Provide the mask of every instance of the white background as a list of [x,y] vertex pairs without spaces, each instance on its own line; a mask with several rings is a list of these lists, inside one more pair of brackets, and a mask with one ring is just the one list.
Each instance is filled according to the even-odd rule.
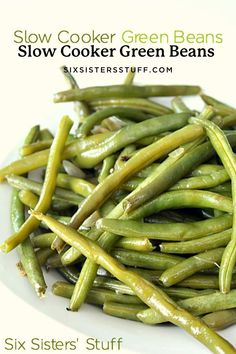
[[[170,84],[199,84],[209,93],[233,104],[236,98],[235,83],[236,76],[235,71],[235,18],[236,8],[234,0],[221,1],[217,0],[179,1],[156,1],[148,0],[142,1],[126,0],[112,1],[105,0],[95,1],[70,1],[10,1],[6,2],[0,1],[0,26],[1,80],[0,84],[1,100],[0,156],[1,162],[15,146],[21,142],[29,127],[39,122],[49,126],[51,121],[59,120],[62,114],[67,112],[67,106],[52,105],[52,93],[67,88],[58,69],[62,64],[73,65],[120,65],[173,65],[174,73],[168,75],[140,74],[138,80],[142,82]],[[124,59],[83,59],[77,58],[66,60],[58,56],[52,59],[34,58],[18,58],[16,54],[16,46],[13,42],[13,32],[17,29],[27,30],[35,33],[50,32],[55,33],[64,28],[72,32],[89,32],[93,29],[99,32],[120,32],[124,29],[132,29],[137,32],[170,32],[176,29],[181,29],[187,32],[204,33],[223,33],[223,44],[216,46],[216,53],[214,58],[179,59]],[[0,307],[1,319],[0,346],[3,338],[11,336],[26,339],[36,336],[66,339],[79,336],[83,341],[87,337],[71,329],[39,312],[17,296],[17,288],[14,294],[1,282],[1,296]],[[120,83],[123,79],[122,75],[82,75],[78,76],[79,84],[83,86],[97,84]],[[2,242],[7,235],[5,227],[0,236]],[[18,277],[17,271],[9,273],[9,277]],[[123,347],[121,354],[130,352],[128,348]],[[9,223],[0,216],[1,224]],[[197,347],[201,352],[205,354],[205,348]],[[34,304],[37,308],[37,298]],[[1,255],[1,259],[8,256]],[[87,352],[80,349],[80,353]],[[181,352],[185,354],[184,347]],[[175,347],[174,342],[170,347]],[[140,336],[137,341],[141,340]]]

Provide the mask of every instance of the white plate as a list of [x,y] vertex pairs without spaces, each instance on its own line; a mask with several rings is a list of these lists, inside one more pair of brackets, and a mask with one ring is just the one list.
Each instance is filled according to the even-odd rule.
[[[86,335],[106,340],[107,338],[118,337],[123,337],[124,341],[123,347],[138,353],[152,354],[156,353],[165,354],[200,354],[209,353],[209,351],[182,330],[171,325],[146,326],[142,324],[130,321],[114,318],[103,314],[101,310],[95,307],[87,304],[82,307],[79,314],[66,311],[66,307],[68,303],[66,299],[54,296],[50,291],[51,285],[56,279],[60,279],[59,275],[52,271],[45,274],[48,287],[47,296],[41,302],[35,295],[32,289],[25,278],[20,277],[15,265],[18,261],[16,250],[7,255],[0,253],[0,279],[8,288],[22,299],[39,311]],[[11,232],[11,227],[9,218],[10,198],[10,188],[5,184],[0,185],[0,191],[1,239],[1,243]],[[64,112],[74,116],[73,112],[69,104],[57,106],[52,111],[50,116],[58,117],[58,112],[61,116]],[[221,331],[221,335],[227,338],[232,344],[236,345],[235,328],[232,327],[226,330]],[[191,99],[189,102],[193,104],[195,108],[201,108],[202,105],[199,99]],[[5,162],[13,159],[17,156],[15,150]],[[50,122],[50,127],[54,128],[58,119]],[[45,121],[43,125],[49,125]]]

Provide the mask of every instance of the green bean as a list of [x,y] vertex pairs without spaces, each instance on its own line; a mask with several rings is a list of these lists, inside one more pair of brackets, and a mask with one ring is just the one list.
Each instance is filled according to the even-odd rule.
[[206,269],[213,268],[219,264],[221,260],[224,248],[218,248],[213,250],[205,251],[193,256],[186,259],[163,272],[159,280],[167,287],[171,286],[187,278],[197,272]]
[[[112,301],[127,304],[140,304],[141,302],[136,296],[132,296],[120,294],[117,294],[113,291],[105,289],[104,289],[95,288],[91,289],[88,295],[87,302],[93,304],[99,305],[103,305],[106,301]],[[72,295],[74,289],[74,285],[61,281],[57,281],[57,282],[53,284],[52,289],[53,294],[59,296],[65,297],[70,299]]]
[[[92,264],[88,259],[84,264],[81,276],[78,282],[78,286],[76,288],[78,291],[77,304],[81,304],[84,299],[86,295],[85,289],[89,289],[92,284],[94,276],[95,277],[97,269],[96,265]],[[230,216],[226,216],[226,219],[217,219],[216,223],[208,220],[199,225],[199,234],[203,236],[207,234],[205,230],[206,228],[208,233],[215,233],[226,229],[232,226],[232,219]],[[99,241],[99,244],[109,250],[117,240],[117,235],[115,238],[114,234],[105,233]],[[113,214],[109,215],[109,218],[120,217],[123,213],[123,207],[121,202],[114,210]],[[204,146],[204,149],[199,151],[201,154],[197,156],[207,156],[207,151],[206,146]],[[211,144],[207,143],[212,155],[213,150]],[[229,140],[233,143],[233,135],[229,136]],[[164,181],[158,185],[164,184],[165,180]],[[133,158],[137,157],[137,153]],[[129,160],[126,165],[129,164],[130,160]],[[224,225],[221,225],[222,220]],[[191,231],[192,234],[192,228]]]
[[132,195],[128,197],[128,200],[125,200],[124,204],[124,208],[125,210],[131,208],[132,210],[133,202],[134,201],[140,205],[140,200],[139,202],[140,197],[140,195],[142,199],[145,194],[144,201],[154,194],[156,195],[156,187],[154,190],[152,187],[153,184],[156,184],[156,180],[160,180],[161,179],[163,174],[165,175],[167,170],[177,162],[184,155],[186,151],[183,147],[181,147],[171,152],[167,158],[159,165],[157,167],[150,175],[150,176],[146,178],[136,191],[132,193]]
[[[194,288],[195,289],[219,289],[219,283],[218,276],[212,275],[196,274],[184,280],[177,284],[177,286]],[[233,276],[232,281],[232,288],[235,288],[236,284],[236,277]]]
[[[19,193],[19,198],[22,203],[26,206],[32,209],[34,209],[36,206],[39,200],[39,199],[36,195],[31,192],[27,190],[26,191],[22,190]],[[65,224],[68,224],[70,220],[70,218],[71,217],[54,214],[53,215],[54,217],[61,222]],[[47,226],[43,224],[41,224],[41,227],[46,228],[47,228]]]
[[[31,284],[39,297],[42,297],[45,293],[47,287],[44,278],[41,268],[34,251],[30,238],[27,238],[18,246],[18,250],[20,257],[21,262],[28,279]],[[13,189],[11,205],[11,220],[14,232],[17,232],[24,223],[25,222],[24,207],[19,199],[17,190]]]
[[160,270],[164,270],[176,265],[184,260],[182,257],[169,255],[165,255],[159,252],[143,252],[127,250],[117,249],[112,250],[112,255],[123,264],[136,267],[138,266],[150,269]]
[[30,144],[36,142],[38,140],[40,132],[40,125],[36,125],[32,127],[28,133],[25,139],[24,144]]
[[[52,196],[54,192],[56,181],[56,177],[64,147],[65,142],[70,129],[71,129],[72,123],[68,116],[64,116],[61,121],[58,130],[57,134],[51,147],[47,166],[44,184],[43,185],[41,194],[38,202],[34,210],[41,211],[46,211],[50,207],[51,201]],[[17,232],[16,232],[5,241],[0,247],[2,251],[7,252],[11,251],[13,249],[27,237],[39,225],[39,221],[31,215],[24,223]]]
[[41,265],[39,266],[44,266],[46,263],[48,258],[49,258],[56,254],[56,252],[50,248],[43,248],[45,249],[40,249],[36,251],[36,255],[39,263]]
[[[140,321],[140,320],[137,316],[137,314],[141,311],[147,310],[147,307],[143,305],[133,304],[135,305],[127,304],[123,304],[112,302],[105,302],[104,306],[103,307],[103,311],[107,314],[117,317],[136,321]],[[228,320],[227,324],[229,325],[230,324],[235,323],[236,319],[235,320],[236,315],[232,313],[232,315],[226,314],[225,313],[225,317],[227,316],[228,318],[223,320],[225,325],[225,320],[227,321]],[[210,318],[205,321],[205,320],[206,315],[203,320],[209,325],[209,322],[211,325],[213,320],[214,319]],[[225,310],[225,312],[227,311],[231,311],[229,310]],[[210,327],[214,327],[212,326],[210,325]]]
[[138,122],[144,120],[148,118],[146,114],[137,110],[131,108],[115,107],[110,107],[103,109],[89,115],[80,127],[78,133],[79,131],[79,136],[83,137],[88,135],[89,133],[95,125],[101,123],[104,119],[115,115],[115,116],[133,119],[133,120]]
[[47,270],[52,269],[63,267],[63,265],[61,261],[61,258],[64,251],[61,251],[61,253],[57,253],[56,251],[55,253],[55,249],[52,249],[54,252],[52,255],[53,256],[48,257],[46,263],[46,268]]
[[90,194],[91,194],[95,187],[93,184],[81,178],[73,177],[74,176],[69,176],[66,174],[60,173],[57,175],[56,184],[59,188],[60,187],[71,190],[71,191],[84,197],[86,197]]
[[[213,122],[197,120],[193,120],[196,124],[200,124],[205,127],[208,136],[212,144],[220,158],[224,166],[226,171],[229,175],[231,180],[232,190],[232,196],[233,202],[235,205],[236,197],[236,161],[235,156],[222,130],[213,123]],[[219,278],[220,290],[224,293],[230,292],[230,287],[232,275],[232,271],[234,267],[236,260],[236,209],[234,205],[233,222],[231,239],[226,247],[223,255],[220,269]]]
[[34,153],[40,151],[44,150],[50,147],[52,143],[53,140],[46,140],[42,141],[39,141],[31,144],[27,144],[23,145],[21,149],[20,150],[21,156],[23,156],[23,157]]
[[[129,217],[133,219],[138,219],[146,216],[151,215],[163,210],[169,209],[184,208],[184,207],[191,208],[211,208],[220,210],[232,213],[233,210],[232,199],[221,195],[216,193],[206,191],[196,190],[178,190],[176,191],[166,192],[154,199],[141,206],[129,214]],[[125,201],[123,204],[127,205],[128,202]]]
[[139,321],[139,320],[136,315],[141,311],[147,309],[147,306],[136,304],[130,305],[132,304],[122,304],[114,302],[108,302],[106,301],[103,306],[103,312],[109,315],[121,318],[135,321]]
[[151,101],[147,99],[137,98],[125,98],[121,99],[113,98],[111,99],[104,99],[92,101],[89,102],[91,107],[96,110],[100,109],[104,109],[108,107],[118,107],[131,108],[139,110],[152,115],[157,116],[170,113],[172,112],[172,110],[158,103]]
[[[23,190],[29,190],[38,195],[40,195],[42,191],[43,186],[42,183],[36,182],[32,180],[20,176],[12,175],[11,175],[7,177],[7,179],[8,183],[12,186],[18,189]],[[83,201],[82,197],[72,192],[62,188],[57,187],[53,196],[52,199],[56,201],[64,201],[72,203],[74,205],[79,205]]]
[[188,254],[201,252],[215,248],[220,247],[226,246],[230,240],[232,232],[232,229],[230,229],[225,231],[198,239],[184,242],[174,242],[162,243],[159,245],[161,252],[165,253],[184,254]]
[[[135,295],[135,294],[131,288],[117,280],[114,280],[103,276],[101,277],[97,276],[93,284],[93,287],[97,287],[109,289],[114,291],[118,294],[131,295]],[[172,297],[175,298],[182,299],[191,298],[202,295],[206,295],[211,294],[216,292],[217,291],[211,289],[201,290],[196,290],[185,288],[176,288],[172,287],[170,288],[166,288],[160,287],[167,295]]]
[[172,132],[166,132],[158,135],[146,137],[138,140],[136,142],[137,145],[146,146],[151,144],[159,140],[163,137],[168,135]]
[[32,239],[32,243],[35,248],[46,248],[51,247],[51,245],[53,241],[55,238],[55,234],[51,233],[42,233],[44,234],[39,234],[33,237]]
[[119,240],[116,244],[116,247],[119,247],[128,250],[140,251],[149,252],[153,250],[155,248],[149,240],[148,238],[142,237],[138,238],[134,238],[130,237],[131,238],[123,238]]
[[211,350],[216,353],[228,352],[227,354],[235,353],[235,349],[230,344],[209,328],[202,322],[183,309],[179,307],[162,291],[146,280],[141,277],[137,274],[128,270],[107,253],[98,245],[92,241],[88,240],[71,228],[59,223],[49,216],[43,216],[42,213],[36,212],[32,212],[40,221],[44,221],[51,229],[54,232],[66,242],[78,249],[87,257],[101,265],[109,271],[119,280],[123,282],[131,288],[135,293],[145,304],[164,316],[165,320],[169,321],[181,327],[205,345]]
[[22,203],[26,206],[32,209],[34,209],[36,206],[39,200],[39,197],[30,191],[28,190],[21,190],[19,193],[19,198]]
[[[90,113],[90,110],[86,102],[78,101],[76,102],[74,102],[74,109],[78,116],[80,121],[84,121],[82,120],[87,117]],[[62,66],[61,69],[62,72],[69,84],[71,89],[78,89],[79,91],[79,87],[76,81],[72,75],[66,68],[65,66]]]
[[217,291],[213,289],[211,289],[197,290],[188,288],[180,287],[176,287],[164,288],[163,286],[162,290],[171,297],[178,299],[183,299],[194,298],[194,297],[206,295],[215,293]]
[[[65,266],[70,264],[76,261],[81,255],[80,251],[77,250],[72,247],[66,251],[62,256],[62,262]],[[93,228],[87,233],[86,237],[95,241],[101,236],[102,232],[101,230],[94,230]],[[104,211],[106,213],[104,214],[109,214],[114,208],[115,206],[113,202],[112,201],[108,201],[104,204],[103,208],[106,207]]]
[[112,169],[114,166],[117,156],[118,155],[114,154],[106,157],[103,161],[103,163],[102,168],[98,177],[98,179],[99,183],[103,182],[104,179],[110,174],[111,174]]
[[144,86],[124,85],[114,85],[112,86],[104,86],[90,87],[82,89],[74,89],[62,92],[55,94],[54,99],[54,103],[63,102],[91,100],[95,99],[106,98],[132,98],[162,96],[175,96],[192,95],[197,94],[201,91],[199,86],[180,86],[148,85]]
[[135,154],[125,165],[121,170],[115,171],[112,175],[108,177],[94,189],[93,193],[90,194],[82,204],[79,210],[74,214],[72,226],[77,229],[88,216],[96,209],[100,207],[113,192],[132,175],[133,175],[160,157],[176,148],[181,144],[192,140],[202,135],[202,129],[194,130],[192,126],[187,126],[163,138],[157,142],[143,149]]
[[214,187],[219,185],[229,180],[230,178],[227,172],[224,169],[219,171],[213,172],[212,171],[210,175],[206,175],[197,177],[192,177],[183,179],[178,182],[173,186],[169,189],[173,190],[194,189],[206,189]]
[[221,114],[222,115],[228,115],[232,113],[235,113],[235,109],[231,107],[226,104],[219,101],[212,97],[205,95],[201,95],[201,97],[206,104],[209,105],[213,106],[217,113]]
[[156,163],[155,163],[151,164],[152,165],[146,167],[142,170],[137,173],[137,177],[144,178],[148,177],[157,167],[160,164]]
[[[76,285],[75,294],[74,300],[77,306],[79,307],[86,297],[87,292],[90,288],[96,275],[97,269],[97,265],[90,261],[91,260],[86,260],[81,272],[78,282]],[[232,226],[232,217],[229,215],[225,215],[225,216],[214,219],[203,221],[202,224],[198,225],[198,233],[203,236],[207,234],[207,229],[209,233],[215,233],[227,229]],[[105,232],[98,240],[99,245],[109,251],[117,241],[118,241],[119,237],[111,233]],[[109,218],[120,217],[123,211],[122,204],[120,204],[109,214]],[[176,231],[176,226],[172,232],[175,233]],[[168,230],[168,234],[170,234],[170,230]],[[191,235],[193,230],[191,229]]]
[[127,144],[131,144],[142,138],[155,134],[159,134],[163,132],[171,130],[175,130],[183,127],[186,123],[191,114],[188,113],[182,113],[178,114],[171,114],[153,118],[147,120],[133,125],[129,125],[124,127],[106,139],[95,147],[81,153],[77,155],[76,161],[77,161],[81,168],[91,168],[101,162],[105,157],[118,151],[122,148],[126,146]]
[[54,138],[53,134],[47,129],[42,129],[44,130],[40,130],[39,135],[39,140],[42,141],[53,140]]
[[130,179],[121,186],[122,190],[123,190],[131,192],[133,191],[140,186],[140,184],[145,180],[142,178],[138,177],[134,177]]
[[200,165],[191,172],[191,176],[194,177],[199,176],[203,176],[211,174],[211,173],[224,170],[224,167],[221,165],[205,164],[201,164],[203,165]]
[[129,144],[131,145],[127,145],[121,152],[116,161],[114,168],[114,170],[121,169],[124,165],[131,157],[132,154],[136,151],[136,147],[135,144]]
[[[195,290],[198,289],[203,290],[201,289],[207,290],[212,289],[219,289],[219,285],[218,276],[214,275],[210,275],[202,273],[198,273],[196,274],[191,276],[186,279],[183,280],[177,284],[176,285],[177,287],[184,288],[190,288]],[[156,284],[160,285],[160,283],[159,279],[162,273],[161,271],[155,270],[151,270],[139,268],[135,268],[135,272],[136,272],[148,280]],[[236,276],[233,276],[232,281],[232,288],[236,288]],[[172,287],[168,288],[164,288],[164,292],[165,291],[172,289]],[[213,271],[214,269],[210,270]],[[100,272],[97,273],[100,274]],[[131,270],[133,269],[132,267]]]
[[235,126],[236,122],[236,112],[231,114],[230,114],[225,117],[224,118],[224,128]]
[[124,85],[132,85],[135,77],[136,71],[135,67],[130,67],[128,72],[126,76],[124,81]]
[[139,189],[138,189],[128,197],[128,201],[125,201],[126,205],[127,211],[134,209],[155,195],[156,196],[162,192],[169,188],[185,175],[190,172],[194,165],[202,162],[207,159],[214,154],[214,150],[210,143],[204,143],[187,152],[173,163],[168,166],[168,168],[162,168],[160,173],[158,173],[158,166],[155,173],[154,170],[145,182],[145,186],[140,185]]
[[[37,152],[28,156],[26,156],[19,160],[17,160],[4,167],[0,169],[0,183],[9,175],[14,174],[19,175],[27,173],[31,171],[47,165],[49,154],[49,149]],[[106,138],[106,137],[111,136],[112,133],[106,133],[102,134],[98,134],[84,139],[79,139],[65,146],[64,151],[62,155],[62,159],[66,159],[71,158],[75,156],[80,152],[90,147],[95,146]]]
[[[128,286],[120,282],[121,281],[111,279],[109,274],[103,270],[102,276],[97,276],[94,281],[93,286],[105,288],[116,291],[119,295],[120,293],[128,295],[133,295],[134,293]],[[198,290],[187,288],[183,288],[177,287],[179,288],[170,287],[172,288],[161,288],[163,291],[172,297],[183,299],[213,293],[216,291],[213,289]],[[73,284],[77,283],[79,273],[76,267],[71,266],[69,267],[58,268],[59,273],[63,275],[67,280]],[[150,281],[154,280],[158,284],[160,274],[161,276],[161,271],[145,270],[140,269],[136,268],[135,271],[142,276]],[[134,270],[131,267],[130,270]]]
[[[155,171],[148,178],[144,186],[142,186],[129,196],[128,200],[125,200],[125,206],[127,212],[128,212],[136,208],[155,195],[157,195],[162,191],[169,188],[175,183],[182,177],[189,173],[195,164],[200,163],[207,159],[206,155],[211,155],[214,153],[214,149],[212,148],[211,144],[207,143],[197,147],[191,151],[187,152],[184,156],[167,168],[162,170],[162,173],[155,175]],[[207,110],[201,114],[204,116],[212,112]],[[204,152],[203,148],[207,149]],[[157,170],[158,173],[158,167]]]
[[[223,294],[219,291],[212,294],[186,299],[178,301],[178,305],[195,315],[201,315],[206,313],[229,309],[236,307],[236,290],[232,290],[229,294]],[[151,309],[147,309],[137,314],[137,316],[142,322],[150,324],[154,324],[158,323],[165,322],[164,316],[161,316],[158,312]]]
[[228,215],[223,215],[211,219],[187,223],[177,223],[159,224],[155,224],[143,223],[139,221],[129,220],[119,220],[108,218],[101,219],[97,221],[96,226],[99,230],[101,229],[108,232],[127,237],[146,237],[152,239],[164,240],[169,241],[184,241],[197,239],[207,235],[210,235],[226,230],[232,226],[232,216]]
[[[41,297],[44,295],[47,287],[40,264],[37,258],[32,245],[30,238],[28,237],[18,246],[18,250],[20,257],[20,262],[29,281],[35,290],[38,296]],[[25,212],[24,207],[19,198],[19,193],[17,189],[13,188],[11,204],[11,220],[14,232],[18,232],[21,227],[25,221]],[[24,143],[28,144],[37,140],[38,139],[40,127],[37,125],[32,127],[26,137]]]
[[178,113],[187,112],[191,112],[191,110],[186,106],[181,97],[174,97],[176,98],[172,99],[171,104],[174,111],[174,112]]
[[236,309],[229,309],[225,310],[222,310],[210,313],[202,317],[202,320],[210,327],[218,330],[219,329],[223,329],[232,325],[236,323]]

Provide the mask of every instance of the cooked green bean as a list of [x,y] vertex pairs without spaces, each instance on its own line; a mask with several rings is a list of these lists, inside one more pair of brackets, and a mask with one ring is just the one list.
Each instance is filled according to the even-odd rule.
[[230,229],[225,231],[198,239],[184,242],[174,242],[162,243],[159,245],[161,252],[165,253],[184,254],[188,254],[201,252],[215,248],[220,247],[226,246],[230,240],[231,239],[232,229]]
[[125,163],[131,158],[133,153],[136,151],[136,147],[135,144],[132,144],[128,145],[123,149],[118,157],[114,166],[115,171],[116,170],[122,168]]
[[122,304],[114,302],[110,302],[106,301],[103,306],[103,312],[109,315],[125,319],[136,321],[140,321],[136,316],[139,312],[144,310],[147,309],[147,306],[139,304],[132,304],[134,305],[128,304]]
[[59,188],[60,187],[71,190],[71,191],[84,197],[86,197],[90,194],[91,194],[95,187],[93,184],[81,178],[73,177],[74,176],[69,176],[66,174],[60,173],[57,175],[56,184]]
[[32,239],[32,243],[35,248],[46,248],[51,247],[51,245],[53,241],[55,238],[55,234],[51,233],[42,233],[44,234],[39,234],[33,237]]
[[157,116],[170,113],[172,112],[172,110],[158,103],[151,101],[147,99],[137,98],[125,98],[121,99],[113,98],[111,99],[107,99],[109,100],[104,99],[92,101],[89,102],[92,108],[96,110],[99,109],[103,109],[107,107],[121,107],[137,109],[144,112],[152,115]]
[[[89,303],[98,305],[102,305],[107,301],[112,301],[120,303],[129,304],[139,304],[142,302],[135,296],[125,295],[121,294],[117,294],[116,292],[106,289],[92,288],[94,289],[91,289],[86,300]],[[65,297],[70,299],[72,295],[74,289],[74,285],[61,281],[57,281],[57,282],[53,284],[52,289],[53,294],[59,296]]]
[[164,270],[174,266],[183,261],[185,259],[178,256],[166,255],[159,252],[144,252],[127,250],[117,249],[112,250],[112,255],[123,264],[130,266],[148,268],[146,269]]
[[96,224],[96,228],[126,237],[146,237],[152,239],[171,241],[183,241],[199,239],[199,244],[202,237],[226,230],[232,226],[232,216],[228,215],[223,215],[211,219],[186,223],[178,223],[158,224],[144,223],[139,221],[129,220],[113,219],[109,218],[99,219]]
[[[212,294],[206,295],[202,295],[198,297],[191,298],[178,301],[178,305],[195,315],[200,315],[216,311],[230,309],[236,307],[236,290],[232,290],[229,294],[223,294],[219,291]],[[145,323],[152,324],[160,323],[165,322],[164,316],[160,315],[158,312],[151,309],[146,310],[142,311],[137,315],[139,319]]]
[[[200,274],[196,274],[192,276],[186,279],[185,279],[176,285],[177,286],[189,287],[195,289],[219,289],[219,282],[218,275],[208,275]],[[231,286],[232,284],[232,288],[235,288],[236,286],[236,277],[233,276]]]
[[236,122],[236,110],[235,113],[230,114],[225,117],[224,118],[224,129],[228,127],[230,127],[235,126]]
[[213,172],[212,171],[210,175],[206,175],[197,177],[192,177],[183,179],[178,182],[173,186],[169,189],[173,190],[194,189],[205,189],[212,188],[228,181],[230,178],[227,172],[224,169],[219,171]]
[[137,110],[131,108],[115,107],[110,107],[98,111],[88,116],[78,130],[79,136],[85,136],[89,134],[89,133],[95,125],[101,123],[103,119],[110,117],[114,115],[120,117],[128,118],[132,119],[137,122],[145,120],[148,118],[146,114]]
[[118,155],[114,154],[106,157],[103,161],[102,168],[98,177],[98,179],[99,183],[103,182],[103,181],[107,176],[111,174],[113,168],[117,158],[117,156]]
[[[205,127],[208,136],[212,144],[220,158],[224,166],[226,171],[229,175],[231,180],[232,190],[232,195],[233,203],[235,206],[236,198],[236,159],[234,154],[222,130],[218,127],[212,122],[207,121],[203,121],[195,118],[193,121],[194,122],[201,125]],[[234,205],[233,222],[231,239],[226,247],[225,251],[223,255],[220,270],[219,276],[220,290],[224,293],[230,292],[232,273],[236,260],[236,209]]]
[[219,330],[219,329],[223,329],[232,325],[236,323],[236,309],[229,309],[225,310],[222,310],[210,313],[202,317],[202,320],[210,327]]
[[45,249],[40,249],[36,251],[36,255],[39,263],[41,265],[39,266],[43,266],[47,264],[46,263],[48,259],[49,258],[56,254],[56,251],[55,251],[50,248],[43,248]]
[[[8,176],[12,174],[21,175],[27,173],[31,171],[47,165],[49,154],[49,149],[37,152],[28,156],[26,156],[19,160],[17,160],[4,167],[0,169],[0,183]],[[83,150],[87,149],[93,146],[97,146],[97,144],[103,141],[106,137],[111,136],[112,133],[105,133],[103,134],[99,134],[83,139],[78,139],[71,143],[66,146],[62,155],[62,159],[65,159],[74,157]]]
[[[40,129],[40,125],[36,125],[32,127],[28,133],[25,139],[24,144],[30,144],[34,143],[39,139]],[[22,157],[22,154],[21,155]]]
[[[20,256],[20,260],[29,281],[35,290],[38,296],[41,297],[44,295],[47,287],[44,278],[41,268],[34,251],[30,238],[26,238],[18,247],[18,251]],[[11,220],[14,232],[18,232],[18,231],[25,222],[25,213],[23,205],[19,199],[17,190],[13,189],[11,205]]]
[[221,165],[216,165],[218,164],[212,165],[214,164],[206,164],[208,163],[200,165],[191,172],[191,176],[195,177],[198,176],[203,176],[208,175],[214,172],[221,171],[225,168]]
[[132,85],[136,74],[136,70],[135,67],[130,67],[128,72],[126,76],[124,81],[124,85]]
[[162,156],[179,146],[179,145],[197,138],[203,134],[203,129],[192,129],[197,127],[197,124],[195,127],[189,126],[183,128],[163,138],[150,146],[144,148],[139,152],[136,153],[125,165],[121,170],[115,171],[112,175],[108,177],[94,189],[93,193],[88,196],[77,212],[73,217],[73,221],[72,226],[77,229],[82,223],[95,209],[100,207],[113,192],[132,175],[136,173]]
[[[8,183],[12,186],[18,189],[27,191],[28,190],[29,190],[38,195],[41,195],[43,186],[42,183],[36,182],[32,180],[28,179],[24,177],[13,175],[11,175],[7,177],[7,179]],[[52,199],[56,201],[65,201],[77,206],[78,205],[83,201],[82,197],[68,190],[61,188],[57,187],[53,196]]]
[[226,104],[219,101],[212,97],[205,95],[201,95],[201,97],[206,104],[209,105],[213,106],[217,113],[221,114],[222,115],[228,115],[232,113],[235,113],[235,109]]
[[[73,123],[68,116],[64,116],[61,121],[59,125],[58,131],[51,147],[47,166],[45,178],[42,189],[40,197],[35,210],[40,211],[46,211],[50,206],[56,183],[56,177],[57,173],[60,163],[63,152],[66,139]],[[39,221],[31,215],[24,223],[17,232],[16,232],[11,236],[2,244],[0,248],[5,252],[9,252],[25,239],[39,225]]]
[[[176,190],[178,191],[167,192],[162,194],[156,198],[134,210],[133,212],[129,213],[129,217],[133,219],[138,219],[146,216],[151,215],[163,210],[169,209],[184,208],[211,208],[221,210],[227,212],[232,213],[233,210],[232,199],[221,195],[216,193],[206,191],[196,190]],[[127,205],[128,202],[125,200],[124,204]]]
[[116,244],[116,247],[119,247],[127,250],[142,251],[149,252],[153,250],[155,248],[149,240],[148,238],[142,237],[138,238],[134,238],[130,237],[131,238],[123,238],[119,240]]
[[[44,295],[47,287],[40,264],[34,251],[30,238],[28,237],[18,246],[18,250],[20,257],[20,261],[26,275],[29,281],[35,290],[38,296],[41,297]],[[25,221],[25,211],[24,207],[19,198],[19,193],[17,189],[13,188],[11,203],[11,220],[14,233],[18,231],[21,227]],[[24,143],[29,144],[37,140],[39,136],[40,127],[37,125],[32,127],[25,139]]]
[[[235,353],[235,349],[225,340],[209,328],[201,321],[193,316],[188,312],[176,305],[165,293],[137,274],[128,270],[107,253],[98,245],[92,241],[85,238],[73,229],[58,222],[49,216],[44,216],[39,212],[33,212],[34,216],[37,217],[40,221],[44,221],[51,229],[55,233],[66,242],[72,246],[79,249],[82,253],[108,270],[119,280],[123,282],[131,288],[135,293],[145,304],[164,316],[165,320],[173,323],[181,327],[205,345],[211,350],[216,353],[228,352],[228,354]],[[205,296],[213,296],[212,294]]]
[[[104,288],[104,287],[111,290],[115,290],[117,294],[123,293],[121,294],[133,295],[134,293],[128,286],[124,284],[117,280],[110,279],[110,274],[105,273],[101,276],[97,276],[94,281],[93,286],[100,287]],[[215,291],[214,289],[198,290],[187,288],[183,288],[177,287],[179,288],[170,287],[172,288],[162,288],[163,291],[172,297],[182,299],[203,295],[214,293]],[[77,268],[72,266],[66,267],[58,268],[59,273],[63,275],[67,280],[73,284],[77,282],[79,274]],[[149,280],[152,281],[152,279],[156,280],[158,272],[158,280],[161,273],[160,271],[146,270],[142,271],[143,270],[135,268],[135,272],[142,275]],[[153,272],[155,274],[149,274]]]
[[[90,110],[86,102],[79,101],[75,101],[77,102],[74,102],[74,109],[77,114],[80,121],[84,121],[82,120],[87,117],[90,113]],[[61,71],[68,82],[70,86],[71,89],[78,89],[79,91],[79,87],[76,81],[72,75],[68,70],[66,70],[65,66],[61,66]]]
[[144,137],[150,136],[154,134],[158,135],[159,134],[166,131],[178,129],[186,125],[186,123],[191,114],[188,113],[182,113],[178,114],[171,114],[152,118],[133,125],[129,125],[122,128],[111,136],[106,139],[95,147],[81,153],[77,155],[76,160],[81,168],[91,168],[103,161],[104,158],[118,151],[122,148],[126,146],[127,144],[131,144]]
[[52,145],[53,140],[44,140],[42,141],[38,141],[34,143],[28,144],[23,145],[21,149],[20,150],[21,156],[23,156],[23,157],[34,153],[40,151],[47,149]]
[[172,99],[171,103],[173,110],[177,113],[187,112],[191,112],[191,111],[186,105],[183,101],[181,97],[174,97],[176,98]]
[[85,100],[89,101],[90,100],[104,98],[125,98],[132,97],[136,98],[143,97],[166,96],[175,96],[192,95],[197,94],[201,91],[199,86],[183,86],[177,85],[173,86],[155,85],[138,86],[130,85],[114,85],[112,86],[102,86],[92,87],[81,89],[74,89],[62,92],[55,94],[54,98],[54,102],[84,101]]
[[223,247],[203,252],[188,258],[182,261],[163,272],[159,280],[167,287],[171,286],[185,279],[201,270],[213,268],[216,266],[218,266],[221,260],[224,249]]
[[40,129],[39,136],[39,140],[42,141],[53,140],[54,138],[53,134],[48,130],[50,129],[42,129],[41,131]]

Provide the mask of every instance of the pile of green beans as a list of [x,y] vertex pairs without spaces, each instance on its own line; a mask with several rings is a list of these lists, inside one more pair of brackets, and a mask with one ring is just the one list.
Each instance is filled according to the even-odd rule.
[[[61,119],[55,136],[48,130],[38,125],[31,128],[20,149],[20,158],[6,166],[0,168],[0,182],[6,181],[13,189],[11,211],[13,234],[2,243],[0,249],[7,253],[17,248],[20,260],[18,267],[24,273],[38,296],[43,296],[47,288],[44,277],[44,269],[55,273],[58,277],[51,290],[56,295],[69,299],[68,309],[77,312],[84,302],[101,307],[105,314],[146,324],[169,322],[182,328],[215,353],[236,353],[236,349],[214,331],[236,324],[236,159],[234,151],[236,147],[236,110],[224,103],[202,93],[198,86],[164,86],[160,85],[138,86],[133,84],[134,74],[131,70],[121,85],[80,88],[75,80],[69,73],[65,74],[70,89],[55,95],[55,103],[73,101],[78,120],[75,129],[71,133],[72,121],[66,116]],[[181,96],[199,94],[202,99],[204,107],[201,113],[188,107]],[[173,96],[168,107],[158,103],[158,96]],[[39,170],[37,181],[31,177],[30,172]]]

